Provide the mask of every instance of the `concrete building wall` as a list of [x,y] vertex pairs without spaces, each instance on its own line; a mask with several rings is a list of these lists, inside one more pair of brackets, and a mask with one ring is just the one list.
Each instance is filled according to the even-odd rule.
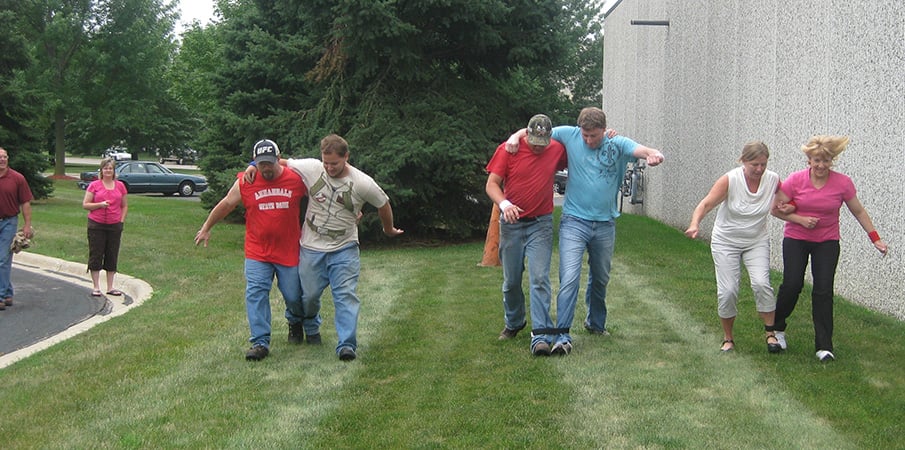
[[[851,143],[833,168],[853,178],[858,195],[890,249],[890,255],[883,259],[870,243],[864,231],[844,206],[841,212],[842,251],[836,278],[837,295],[905,320],[905,108],[905,3],[900,0],[767,0],[755,2],[732,0],[621,0],[605,19],[604,60],[604,106],[610,126],[640,143],[662,150],[668,158],[663,165],[645,170],[646,192],[643,206],[625,204],[626,212],[649,215],[684,231],[693,210],[718,177],[735,167],[745,142],[762,139],[772,151],[768,167],[784,179],[789,173],[806,167],[806,157],[799,149],[814,134],[843,134],[851,137]],[[781,271],[782,221],[771,219],[772,266]],[[632,26],[631,20],[669,20],[669,26]],[[708,238],[716,211],[710,213],[703,227]]]

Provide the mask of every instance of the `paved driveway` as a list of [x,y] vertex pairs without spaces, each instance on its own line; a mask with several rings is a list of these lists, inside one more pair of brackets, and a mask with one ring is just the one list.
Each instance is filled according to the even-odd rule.
[[12,278],[16,293],[13,305],[0,312],[0,356],[22,349],[61,332],[70,327],[95,315],[104,313],[106,302],[104,297],[92,297],[88,288],[65,279],[48,276],[14,267],[12,271]]
[[115,287],[126,294],[120,297],[94,297],[90,295],[92,286],[85,264],[66,261],[26,252],[14,255],[12,277],[15,290],[14,305],[0,312],[0,369],[28,356],[78,334],[98,324],[116,317],[142,304],[154,291],[146,282],[122,273],[117,274]]

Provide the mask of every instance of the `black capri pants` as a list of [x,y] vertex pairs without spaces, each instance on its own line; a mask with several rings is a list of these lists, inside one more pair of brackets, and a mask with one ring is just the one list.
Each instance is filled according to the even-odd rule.
[[102,269],[109,272],[116,272],[121,239],[123,228],[123,223],[107,224],[100,223],[89,219],[87,232],[89,252],[88,263],[88,269],[91,271],[99,271]]

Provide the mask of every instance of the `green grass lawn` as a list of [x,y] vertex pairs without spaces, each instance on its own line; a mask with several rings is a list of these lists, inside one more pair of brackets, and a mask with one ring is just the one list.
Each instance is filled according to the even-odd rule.
[[[244,361],[248,333],[243,300],[243,225],[219,223],[208,248],[194,248],[192,239],[206,216],[198,203],[160,197],[132,196],[120,260],[121,272],[144,279],[156,289],[153,297],[131,312],[0,370],[0,448],[666,448],[902,448],[905,417],[905,324],[838,298],[836,310],[836,362],[821,365],[814,356],[809,296],[804,296],[790,322],[788,352],[768,355],[749,288],[744,288],[736,324],[736,352],[721,355],[712,263],[707,244],[686,239],[679,231],[643,217],[625,215],[619,219],[617,245],[608,297],[610,337],[590,336],[580,328],[585,306],[579,301],[572,355],[537,359],[529,354],[529,332],[503,343],[496,338],[503,325],[499,268],[478,267],[484,243],[423,248],[399,242],[394,246],[362,249],[361,300],[358,360],[344,364],[333,354],[336,341],[329,293],[324,300],[324,346],[289,346],[280,296],[274,291],[274,334],[271,357],[257,363]],[[82,192],[70,181],[57,181],[55,198],[34,204],[34,223],[39,233],[32,251],[72,261],[86,260]]]

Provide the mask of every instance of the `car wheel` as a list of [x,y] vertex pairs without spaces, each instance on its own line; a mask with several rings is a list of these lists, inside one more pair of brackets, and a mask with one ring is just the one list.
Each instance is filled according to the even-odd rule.
[[178,162],[179,165],[184,165],[184,161],[183,159],[179,159]]
[[191,196],[195,192],[195,188],[194,184],[188,181],[185,181],[180,184],[178,189],[179,191],[179,195],[185,197]]
[[557,181],[558,182],[554,182],[553,187],[553,192],[557,194],[562,194],[564,191],[564,187],[561,183]]

